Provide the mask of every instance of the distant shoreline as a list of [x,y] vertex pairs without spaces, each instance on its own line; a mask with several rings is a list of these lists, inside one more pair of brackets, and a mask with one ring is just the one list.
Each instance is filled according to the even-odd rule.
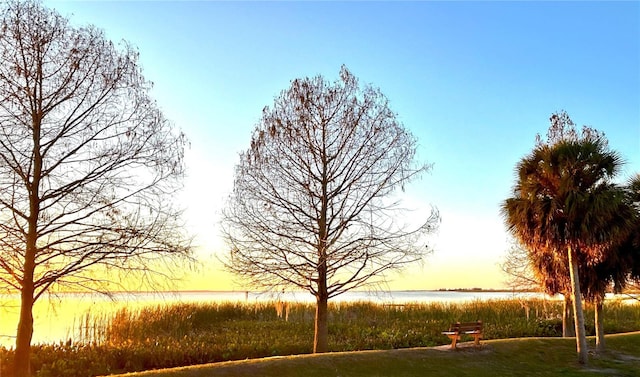
[[[57,295],[118,295],[173,294],[257,294],[272,294],[276,295],[281,293],[288,294],[307,294],[307,291],[300,290],[286,291],[282,292],[253,290],[247,290],[137,290],[133,291],[117,290],[105,292],[87,291],[65,291],[51,292],[44,295],[54,297]],[[483,288],[441,288],[437,289],[425,289],[371,290],[356,290],[348,291],[349,293],[372,294],[397,293],[418,293],[422,292],[427,293],[511,293],[515,294],[522,293],[534,293],[545,294],[541,291],[532,289],[523,289],[491,288],[487,289]],[[633,289],[624,291],[619,294],[640,294],[640,290]],[[18,295],[18,292],[2,292],[0,297],[13,296]]]
[[[379,290],[352,290],[348,292],[361,293],[373,293],[378,292],[382,293],[387,292],[485,292],[489,293],[498,292],[504,292],[509,293],[514,292],[518,293],[533,292],[540,292],[533,290],[524,290],[500,289],[501,288],[495,289],[471,288],[470,289],[464,288],[440,288],[438,289],[401,289]],[[273,292],[271,291],[265,291],[246,289],[248,290],[181,290],[159,291],[126,291],[112,292],[115,293],[156,293],[160,292],[175,293],[243,293],[247,292],[254,293],[262,293]],[[284,291],[287,292],[306,293],[306,291],[300,290],[296,290],[292,291]],[[273,293],[277,293],[274,290]]]
[[[543,293],[535,290],[516,290],[504,288],[491,289],[477,288],[440,288],[438,289],[401,289],[379,290],[352,290],[348,292],[357,293],[375,293],[398,292],[465,292],[474,293],[478,292],[495,293]],[[105,292],[109,294],[150,294],[173,293],[183,293],[181,294],[198,293],[204,294],[213,293],[256,293],[260,294],[267,293],[283,293],[274,291],[245,289],[223,290],[191,289],[178,289],[176,290],[116,290]],[[59,291],[49,293],[50,295],[63,294],[106,294],[102,292],[92,291]],[[306,291],[300,290],[294,290],[290,291],[284,291],[284,293],[307,293]],[[10,295],[16,293],[0,293],[0,295]]]

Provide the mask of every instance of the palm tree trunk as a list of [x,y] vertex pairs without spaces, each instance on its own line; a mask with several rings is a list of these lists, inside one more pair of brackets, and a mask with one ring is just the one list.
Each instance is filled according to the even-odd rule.
[[579,363],[586,365],[588,360],[586,337],[586,333],[584,321],[584,316],[581,297],[577,257],[574,251],[570,245],[567,249],[570,273],[572,292],[572,296],[571,298],[573,302],[574,320],[576,335],[576,342],[578,358]]
[[575,337],[575,327],[570,324],[573,320],[571,294],[567,293],[563,295],[564,299],[563,302],[562,325],[562,337]]
[[601,352],[605,351],[605,337],[603,319],[603,299],[597,298],[595,304],[595,317],[596,339],[596,348],[597,352]]

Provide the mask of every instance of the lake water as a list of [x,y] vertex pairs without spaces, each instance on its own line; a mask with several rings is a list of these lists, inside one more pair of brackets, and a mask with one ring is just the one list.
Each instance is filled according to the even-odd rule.
[[[307,292],[288,292],[278,295],[266,293],[243,291],[197,291],[199,292],[117,293],[110,298],[103,295],[87,293],[64,293],[40,299],[34,308],[34,328],[33,343],[58,343],[71,337],[83,317],[88,313],[109,315],[125,307],[129,309],[176,303],[197,302],[241,302],[250,303],[276,301],[308,302],[313,304],[314,298]],[[403,291],[373,292],[357,291],[346,293],[331,300],[331,302],[346,302],[369,301],[384,304],[428,303],[433,302],[462,302],[478,300],[526,298],[540,298],[557,299],[538,293],[471,291]],[[0,346],[11,347],[15,344],[15,336],[19,310],[19,295],[0,295]]]

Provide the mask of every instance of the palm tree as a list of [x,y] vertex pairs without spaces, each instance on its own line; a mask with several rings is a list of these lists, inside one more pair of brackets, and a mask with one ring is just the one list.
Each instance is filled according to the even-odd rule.
[[627,260],[629,270],[626,283],[640,289],[640,173],[638,173],[630,179],[626,189],[630,207],[633,212],[633,224],[631,232],[625,242],[620,246],[621,252]]
[[[638,245],[634,246],[633,240],[634,234],[630,233],[618,246],[613,239],[611,243],[612,247],[603,255],[600,261],[581,261],[579,266],[580,288],[583,299],[593,304],[595,315],[596,348],[598,352],[604,351],[605,345],[603,319],[603,305],[606,292],[612,289],[614,293],[620,293],[625,288],[630,279],[630,274],[635,256],[638,252]],[[570,333],[570,328],[567,324],[571,314],[571,289],[567,257],[564,253],[550,253],[545,250],[523,250],[535,280],[540,284],[544,292],[551,295],[560,294],[564,295],[563,326],[563,337],[573,337],[576,333]],[[608,226],[618,230],[629,225],[629,219],[636,222],[640,219],[637,212],[633,206],[632,199],[624,205],[620,205],[615,216]],[[629,188],[621,187],[611,187],[618,192],[611,195],[627,195]]]
[[[603,318],[603,305],[606,292],[611,289],[616,293],[620,293],[627,285],[630,279],[630,275],[633,265],[634,255],[637,251],[637,247],[633,248],[633,234],[629,233],[617,244],[613,239],[610,247],[601,260],[595,263],[587,261],[582,261],[580,268],[582,298],[593,304],[595,316],[596,350],[602,353],[605,349],[605,344]],[[629,219],[635,221],[636,215],[630,206],[619,208],[618,217],[619,223],[611,227],[625,227],[629,225]],[[622,231],[619,235],[623,236]]]
[[624,200],[613,193],[611,181],[622,164],[621,158],[614,152],[609,150],[605,138],[598,133],[579,139],[561,139],[554,143],[538,143],[530,155],[524,157],[517,165],[518,176],[512,197],[503,202],[502,210],[508,230],[528,249],[547,255],[555,256],[560,260],[564,257],[558,254],[565,253],[568,263],[576,333],[576,343],[579,362],[586,365],[588,358],[580,286],[579,265],[581,261],[599,261],[613,240],[619,240],[623,230],[609,225]]
[[[617,207],[602,233],[607,234],[612,238],[608,242],[610,246],[603,252],[597,260],[581,258],[579,262],[580,288],[583,299],[594,306],[596,342],[596,349],[599,353],[605,350],[605,344],[603,320],[603,305],[606,292],[612,290],[616,293],[620,292],[626,287],[633,261],[633,249],[631,245],[631,226],[636,220],[637,216],[630,201],[624,201],[627,197],[627,188],[610,185],[608,195],[610,199],[610,205]],[[546,281],[548,290],[557,287],[564,288],[564,292],[570,293],[571,288],[568,273],[568,261],[566,255],[559,254],[554,263],[547,265],[547,274],[554,283]],[[571,297],[565,293],[565,299]],[[617,233],[619,239],[615,239]]]
[[568,266],[566,261],[566,257],[562,258],[564,254],[558,252],[547,248],[528,250],[528,254],[532,269],[544,292],[552,296],[560,293],[563,297],[562,328],[562,337],[571,337],[575,336],[575,328],[569,325],[572,318],[572,313],[571,284],[568,272]]
[[609,223],[610,228],[622,230],[618,233],[621,238],[617,242],[612,242],[604,257],[595,264],[586,263],[581,267],[581,271],[585,271],[582,281],[583,297],[595,306],[596,351],[601,352],[605,351],[605,344],[603,320],[603,304],[606,291],[611,288],[616,293],[620,293],[628,284],[632,276],[634,261],[639,258],[640,248],[638,241],[640,222],[640,214],[635,203],[639,200],[640,186],[640,174],[630,181],[628,187],[613,187],[611,195],[617,198],[623,198],[624,202],[615,201],[620,204],[613,219]]

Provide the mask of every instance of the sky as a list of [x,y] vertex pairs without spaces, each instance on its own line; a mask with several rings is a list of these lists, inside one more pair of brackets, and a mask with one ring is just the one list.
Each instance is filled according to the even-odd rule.
[[177,285],[179,289],[210,290],[243,290],[247,288],[221,269],[220,259],[227,253],[218,226],[220,212],[233,184],[233,170],[241,152],[249,147],[251,134],[263,111],[293,79],[321,75],[334,82],[343,64],[364,84],[372,84],[385,94],[402,124],[418,138],[418,157],[433,164],[432,171],[410,185],[405,192],[405,206],[424,214],[433,205],[442,215],[439,230],[427,240],[433,254],[400,274],[390,276],[389,289],[502,288],[507,277],[499,269],[511,242],[500,214],[500,205],[512,192],[515,164],[534,147],[536,133],[546,134],[551,113],[565,109],[577,125],[589,125],[607,134],[610,146],[626,160],[620,182],[640,171],[640,2],[435,2],[291,1],[287,2],[147,1],[44,1],[78,26],[92,24],[104,30],[107,39],[137,45],[145,77],[155,83],[152,95],[167,118],[188,135],[191,145],[186,155],[188,171],[180,201],[185,208],[185,220],[194,236],[200,267]]

